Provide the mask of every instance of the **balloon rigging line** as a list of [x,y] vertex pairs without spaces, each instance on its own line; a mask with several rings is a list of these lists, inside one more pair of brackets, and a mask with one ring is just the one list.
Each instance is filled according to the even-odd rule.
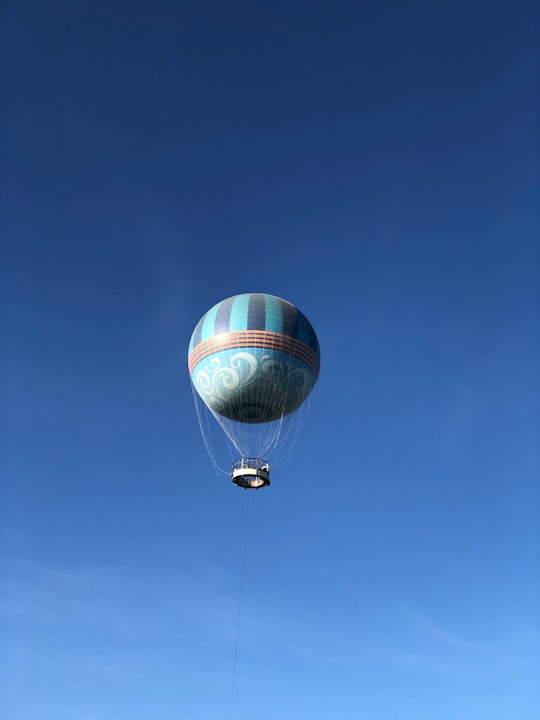
[[231,690],[230,705],[229,720],[232,720],[235,687],[239,637],[240,621],[244,579],[245,562],[247,541],[249,505],[250,493],[249,490],[247,493],[244,534],[241,565],[240,586],[237,612],[234,655]]

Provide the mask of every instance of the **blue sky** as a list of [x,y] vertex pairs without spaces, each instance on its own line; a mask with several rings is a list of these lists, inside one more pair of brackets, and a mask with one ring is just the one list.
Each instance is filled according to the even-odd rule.
[[[8,1],[2,29],[2,382],[0,715],[7,720],[121,720],[229,718],[244,526],[249,517],[232,718],[239,720],[293,718],[356,720],[531,720],[538,716],[540,661],[538,333],[537,10],[532,2],[291,2],[86,2]],[[194,325],[208,308],[229,295],[253,291],[273,293],[294,303],[309,317],[319,336],[323,363],[311,427],[300,450],[273,474],[271,488],[249,495],[215,474],[199,433],[187,371],[187,347]]]

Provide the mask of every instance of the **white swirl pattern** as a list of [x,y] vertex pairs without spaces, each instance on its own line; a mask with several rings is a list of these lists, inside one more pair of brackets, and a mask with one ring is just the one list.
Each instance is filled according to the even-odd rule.
[[196,390],[208,407],[215,412],[230,419],[251,423],[268,422],[291,413],[301,405],[312,390],[315,380],[311,371],[305,367],[299,366],[299,361],[286,355],[279,356],[267,354],[263,355],[242,351],[229,357],[216,355],[205,360],[203,367],[194,374],[194,382]]

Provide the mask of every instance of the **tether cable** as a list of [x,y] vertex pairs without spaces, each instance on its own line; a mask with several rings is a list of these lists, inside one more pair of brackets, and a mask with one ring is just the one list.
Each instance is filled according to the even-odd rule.
[[250,491],[247,492],[244,534],[242,553],[241,568],[240,583],[237,614],[235,644],[233,664],[232,679],[230,705],[229,720],[232,720],[235,686],[239,639],[239,635],[241,611],[243,590],[246,552],[247,543],[248,521]]

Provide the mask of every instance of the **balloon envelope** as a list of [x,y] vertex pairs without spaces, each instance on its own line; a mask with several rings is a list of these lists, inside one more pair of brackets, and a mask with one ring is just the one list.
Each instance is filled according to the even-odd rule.
[[208,408],[215,414],[233,421],[249,424],[269,423],[291,414],[301,406],[311,392],[318,378],[320,363],[319,343],[310,322],[294,305],[278,297],[260,293],[248,293],[227,298],[210,309],[197,324],[190,341],[188,362],[191,380],[196,391]]

